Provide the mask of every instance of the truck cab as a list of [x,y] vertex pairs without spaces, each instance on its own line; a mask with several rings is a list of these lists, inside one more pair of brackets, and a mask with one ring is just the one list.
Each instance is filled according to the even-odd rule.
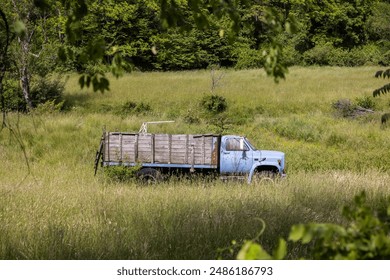
[[221,137],[220,162],[220,173],[228,175],[234,174],[239,175],[248,175],[248,183],[250,183],[255,175],[276,175],[285,176],[285,153],[277,151],[259,150],[254,147],[246,137],[231,135],[227,135]]

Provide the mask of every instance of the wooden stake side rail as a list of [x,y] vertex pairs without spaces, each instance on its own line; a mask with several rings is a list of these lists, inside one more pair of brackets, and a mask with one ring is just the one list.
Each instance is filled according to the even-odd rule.
[[114,165],[139,163],[140,164],[163,164],[166,168],[166,165],[172,164],[176,166],[181,164],[194,166],[195,165],[205,166],[209,168],[217,168],[219,156],[219,145],[221,137],[218,135],[209,135],[165,134],[145,134],[114,132],[105,132],[103,139],[103,165]]

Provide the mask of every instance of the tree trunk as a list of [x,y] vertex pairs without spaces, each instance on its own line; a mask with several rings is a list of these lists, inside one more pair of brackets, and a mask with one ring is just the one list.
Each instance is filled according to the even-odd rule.
[[30,89],[30,82],[29,63],[28,58],[30,50],[31,44],[31,39],[34,33],[34,31],[29,31],[26,27],[26,35],[18,38],[19,43],[21,48],[20,71],[20,83],[22,90],[23,96],[25,100],[26,104],[26,108],[28,111],[32,109],[33,108],[31,100]]
[[21,81],[21,84],[23,95],[27,105],[27,110],[31,110],[33,107],[30,97],[30,80],[28,70],[27,63],[23,65],[22,65],[20,81]]
[[4,24],[5,30],[5,40],[1,43],[4,47],[3,46],[0,50],[0,96],[1,110],[3,115],[2,124],[1,128],[4,128],[6,125],[6,116],[5,101],[3,89],[3,79],[6,73],[7,69],[8,50],[10,39],[10,32],[8,23],[7,18],[1,8],[0,9],[0,17]]

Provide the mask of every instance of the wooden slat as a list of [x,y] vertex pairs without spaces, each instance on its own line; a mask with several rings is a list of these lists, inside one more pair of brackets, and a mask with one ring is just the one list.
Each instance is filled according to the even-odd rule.
[[217,164],[219,153],[218,149],[219,139],[217,136],[207,135],[193,135],[179,134],[175,135],[167,134],[137,134],[116,132],[114,133],[106,133],[104,139],[103,157],[105,161],[148,162],[152,162],[190,164],[194,161],[195,164]]

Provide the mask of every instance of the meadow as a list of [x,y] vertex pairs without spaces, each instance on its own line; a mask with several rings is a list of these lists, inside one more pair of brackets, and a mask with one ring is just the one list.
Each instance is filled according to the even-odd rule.
[[[375,112],[354,118],[343,118],[331,106],[338,99],[349,99],[356,102],[371,95],[373,90],[383,85],[385,81],[373,78],[377,67],[344,68],[332,67],[292,67],[285,81],[276,84],[261,70],[220,70],[223,76],[213,93],[226,98],[228,105],[223,127],[208,120],[199,106],[200,99],[211,92],[211,76],[208,70],[182,72],[146,73],[134,72],[119,79],[111,78],[111,91],[102,94],[79,88],[76,74],[66,77],[65,112],[54,112],[39,110],[26,114],[9,113],[7,117],[11,130],[3,128],[0,133],[0,259],[195,259],[234,258],[235,251],[224,250],[235,239],[239,245],[243,240],[254,238],[262,229],[261,218],[267,226],[258,241],[271,251],[279,237],[287,237],[291,226],[296,223],[319,222],[346,223],[341,215],[341,206],[350,204],[356,194],[366,190],[369,204],[379,210],[389,204],[390,186],[390,127],[380,125],[380,114],[390,110],[390,95],[374,98]],[[143,186],[136,181],[118,182],[107,177],[101,168],[94,177],[93,164],[102,131],[138,131],[143,121],[174,120],[175,123],[149,127],[149,132],[164,133],[200,133],[217,132],[246,135],[257,148],[285,151],[288,177],[274,182],[264,181],[251,185],[245,183],[203,179],[190,180],[174,178],[153,186]],[[305,247],[290,244],[289,258],[309,257]],[[142,105],[138,111],[127,107],[131,102]]]

